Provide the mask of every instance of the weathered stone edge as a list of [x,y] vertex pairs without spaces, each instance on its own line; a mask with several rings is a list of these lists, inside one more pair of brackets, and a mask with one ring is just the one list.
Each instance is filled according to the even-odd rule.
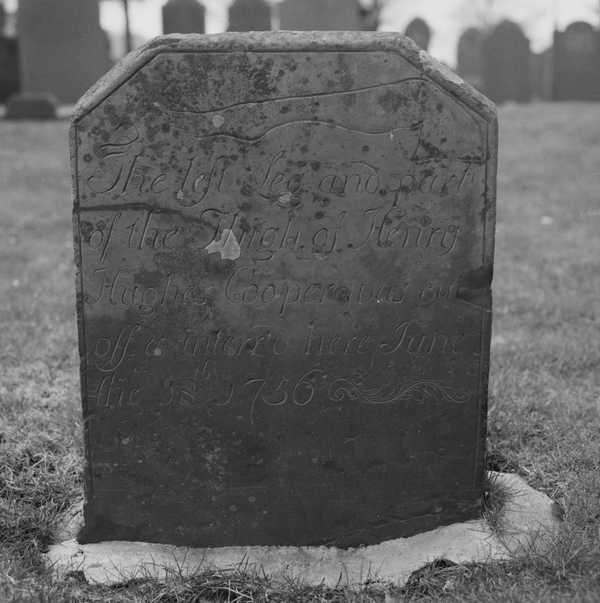
[[378,50],[398,53],[427,76],[450,92],[489,122],[496,122],[496,108],[492,102],[448,68],[423,51],[410,39],[398,33],[388,32],[298,32],[286,31],[212,34],[173,34],[154,38],[122,59],[82,96],[74,110],[73,123],[77,122],[121,85],[146,63],[159,54],[166,52],[203,52],[286,51],[333,51],[337,50],[364,51]]

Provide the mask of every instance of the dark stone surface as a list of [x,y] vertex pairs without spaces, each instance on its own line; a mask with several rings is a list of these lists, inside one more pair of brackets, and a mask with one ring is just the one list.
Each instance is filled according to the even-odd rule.
[[532,54],[531,68],[532,96],[537,99],[545,101],[549,101],[553,99],[554,70],[554,47],[552,46],[540,53]]
[[584,22],[575,22],[568,26],[564,32],[556,32],[554,39],[554,100],[571,100],[594,101],[600,100],[600,33],[589,24]]
[[271,29],[271,6],[264,0],[235,0],[229,9],[229,20],[228,31],[235,32],[262,31],[267,31]]
[[279,6],[280,28],[284,30],[310,31],[347,30],[361,30],[361,6],[357,0],[285,0]]
[[484,42],[484,91],[494,102],[501,103],[508,101],[527,102],[531,101],[531,56],[529,39],[525,35],[519,25],[505,19],[486,38]]
[[12,96],[6,104],[6,119],[53,119],[57,118],[58,100],[54,96],[48,93],[41,93],[37,94],[29,93],[23,93]]
[[19,77],[18,50],[17,39],[6,37],[0,35],[0,102],[4,102],[19,91],[20,84]]
[[165,34],[176,33],[205,33],[205,6],[198,0],[170,0],[162,7],[163,31]]
[[63,103],[75,103],[84,93],[110,66],[106,37],[99,24],[99,9],[97,0],[19,0],[18,29],[22,91],[35,93],[48,92],[53,94]]
[[420,18],[414,18],[408,25],[405,31],[405,35],[414,41],[418,46],[424,50],[428,50],[429,48],[432,33],[430,27],[424,19]]
[[459,39],[457,49],[457,73],[472,85],[479,89],[483,88],[484,57],[483,54],[483,44],[485,36],[482,31],[474,27],[470,27],[462,33]]
[[203,546],[262,544],[370,544],[478,516],[483,479],[495,213],[496,115],[490,103],[447,71],[441,71],[401,35],[354,33],[345,34],[236,34],[159,38],[118,68],[79,104],[72,127],[79,327],[87,459],[84,541],[137,540]]

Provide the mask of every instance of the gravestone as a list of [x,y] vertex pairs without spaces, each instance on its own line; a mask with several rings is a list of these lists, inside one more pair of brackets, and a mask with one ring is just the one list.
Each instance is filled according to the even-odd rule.
[[13,120],[30,120],[34,119],[45,120],[55,119],[57,117],[59,104],[57,99],[51,93],[20,93],[9,98],[6,104],[6,118]]
[[534,98],[545,101],[549,101],[553,99],[554,73],[554,47],[553,46],[539,53],[533,53],[531,65],[532,73],[531,77],[532,87],[532,94]]
[[205,7],[197,0],[170,0],[162,7],[163,31],[165,34],[176,33],[205,33]]
[[474,27],[471,27],[464,31],[459,39],[457,51],[457,71],[460,76],[472,85],[479,89],[483,89],[483,82],[484,62],[483,49],[484,35],[482,31]]
[[79,103],[71,129],[81,377],[87,463],[84,541],[135,540],[196,546],[326,544],[344,547],[375,543],[479,516],[483,485],[491,308],[491,281],[495,216],[496,116],[493,106],[455,76],[417,52],[399,34],[353,33],[302,34],[278,33],[167,38],[153,41],[118,67]]
[[4,102],[10,97],[19,91],[19,76],[18,53],[17,39],[0,35],[0,103]]
[[595,101],[600,100],[600,33],[589,24],[584,22],[575,22],[568,26],[564,32],[555,32],[554,45],[555,59],[554,82],[554,99],[559,100],[580,100]]
[[520,26],[510,21],[504,20],[485,38],[483,47],[484,55],[484,91],[495,103],[502,103],[507,101],[524,102],[529,102],[531,98],[531,72],[530,65],[531,57],[529,40],[524,34]]
[[361,7],[357,0],[285,0],[279,5],[280,25],[281,30],[319,30],[323,31],[334,30],[361,30]]
[[264,0],[235,0],[229,9],[229,23],[228,30],[234,32],[257,31],[267,31],[271,29],[271,6]]
[[74,103],[110,66],[105,35],[99,26],[99,9],[97,0],[19,0],[18,31],[22,91],[29,93],[51,92],[63,103]]
[[408,25],[405,31],[405,35],[413,40],[418,46],[424,50],[428,50],[431,39],[431,29],[425,20],[421,18],[414,18]]

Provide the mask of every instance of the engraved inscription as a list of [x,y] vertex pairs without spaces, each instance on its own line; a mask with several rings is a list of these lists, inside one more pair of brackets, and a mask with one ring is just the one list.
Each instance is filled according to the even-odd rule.
[[[367,33],[358,44],[335,32],[311,37],[279,33],[267,38],[257,35],[158,40],[122,68],[119,81],[108,79],[83,99],[72,130],[76,200],[74,214],[78,276],[78,309],[87,455],[85,541],[130,539],[198,546],[326,544],[357,547],[471,518],[479,509],[484,460],[482,448],[489,330],[495,127],[487,104],[466,94],[395,36]],[[405,505],[390,516],[399,488]]]

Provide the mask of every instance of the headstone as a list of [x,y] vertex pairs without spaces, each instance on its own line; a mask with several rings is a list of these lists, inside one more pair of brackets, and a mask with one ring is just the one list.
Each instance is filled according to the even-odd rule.
[[99,9],[97,0],[19,0],[18,31],[22,89],[28,93],[51,92],[63,103],[74,103],[110,66],[106,45],[106,38],[99,26]]
[[584,22],[575,22],[568,26],[564,32],[556,32],[554,48],[555,52],[554,97],[557,100],[580,100],[595,101],[600,100],[600,33],[589,24]]
[[484,62],[483,49],[484,35],[482,31],[472,26],[463,32],[459,39],[457,51],[457,73],[472,85],[479,89],[483,89],[483,82]]
[[540,53],[533,53],[531,65],[532,73],[531,79],[532,83],[532,94],[534,98],[544,101],[549,101],[553,99],[554,65],[554,48],[551,47]]
[[424,50],[428,50],[431,38],[431,29],[425,20],[421,18],[414,18],[408,25],[405,31],[405,35],[413,40],[418,46]]
[[264,0],[235,0],[229,9],[229,23],[228,30],[234,32],[257,31],[267,31],[271,29],[271,6]]
[[523,102],[529,102],[531,98],[530,43],[520,26],[506,19],[498,25],[486,38],[484,42],[484,91],[493,101],[500,103],[508,101]]
[[488,101],[414,49],[398,34],[339,32],[323,34],[269,33],[155,40],[117,69],[78,104],[71,134],[76,197],[74,203],[81,375],[87,461],[84,542],[107,540],[151,541],[194,546],[312,544],[358,547],[479,516],[483,485],[497,148],[495,111]]
[[57,117],[58,101],[51,93],[20,93],[11,97],[6,104],[6,119],[38,119],[43,120],[54,119]]
[[285,0],[279,7],[280,21],[280,29],[285,30],[319,30],[323,31],[334,30],[361,30],[361,7],[357,0]]
[[18,53],[17,39],[0,35],[0,103],[4,102],[19,91],[19,76]]
[[363,31],[377,31],[379,28],[382,10],[384,6],[385,0],[373,0],[367,6],[359,2],[359,13],[360,29]]
[[164,34],[177,33],[205,33],[205,7],[197,0],[170,0],[162,7],[163,29]]

